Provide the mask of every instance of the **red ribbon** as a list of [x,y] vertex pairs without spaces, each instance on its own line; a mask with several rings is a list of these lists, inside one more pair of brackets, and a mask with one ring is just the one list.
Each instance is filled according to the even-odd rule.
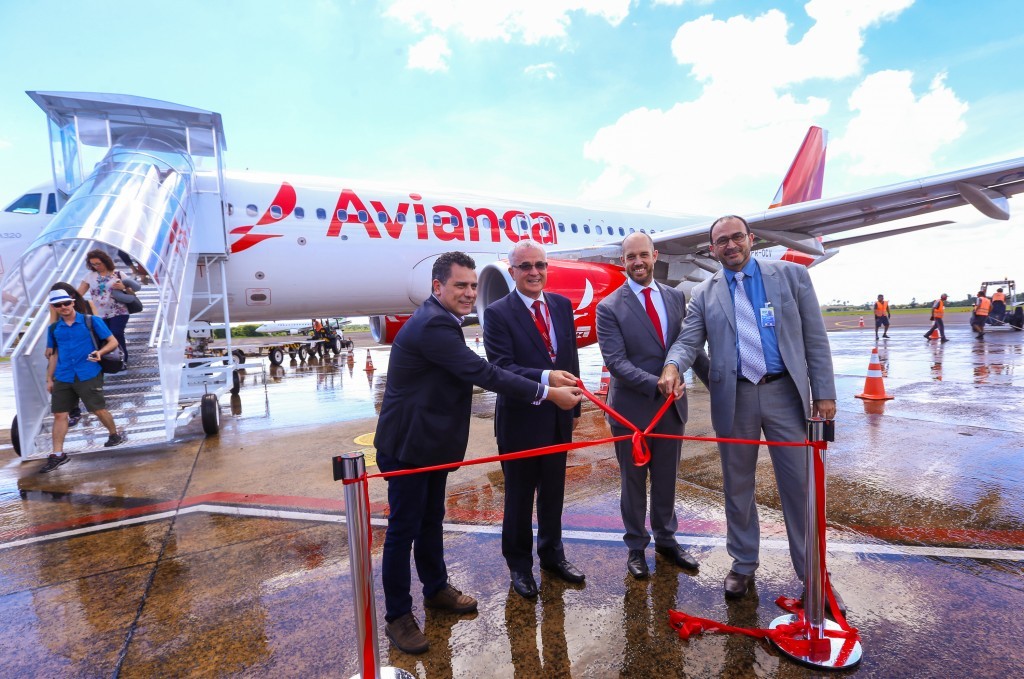
[[[432,466],[384,472],[343,480],[343,484],[362,483],[365,503],[369,507],[368,480],[437,471],[445,471],[466,466],[523,459],[626,440],[631,440],[633,461],[637,467],[649,463],[651,455],[647,438],[659,438],[723,443],[793,447],[813,446],[814,450],[814,467],[819,531],[817,536],[821,557],[819,561],[820,575],[832,611],[841,630],[823,630],[825,639],[809,641],[809,627],[800,600],[780,596],[775,603],[797,617],[796,621],[771,629],[751,629],[736,627],[673,610],[669,610],[669,624],[683,640],[704,632],[738,634],[770,640],[793,655],[813,657],[831,652],[827,638],[841,638],[845,640],[837,661],[838,666],[851,653],[860,637],[857,629],[850,626],[839,611],[832,589],[825,563],[825,486],[822,453],[827,447],[826,442],[773,442],[757,440],[660,434],[652,432],[675,399],[670,394],[645,430],[640,430],[588,390],[579,380],[577,386],[585,396],[601,410],[632,433],[590,441],[565,443],[502,455],[479,458]],[[374,669],[378,659],[374,657],[372,639],[368,633],[363,650],[364,666],[368,672]],[[368,583],[365,595],[367,606],[363,612],[366,630],[372,630],[372,603]],[[372,525],[368,525],[368,552],[364,561],[366,565],[365,582],[372,582],[369,553],[372,549]]]

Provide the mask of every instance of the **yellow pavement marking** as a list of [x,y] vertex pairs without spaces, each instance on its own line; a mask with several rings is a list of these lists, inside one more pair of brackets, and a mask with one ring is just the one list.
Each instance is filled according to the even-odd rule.
[[364,459],[365,466],[368,468],[376,465],[376,451],[373,446],[374,438],[374,432],[370,432],[365,434],[355,437],[354,442],[355,444],[363,447]]

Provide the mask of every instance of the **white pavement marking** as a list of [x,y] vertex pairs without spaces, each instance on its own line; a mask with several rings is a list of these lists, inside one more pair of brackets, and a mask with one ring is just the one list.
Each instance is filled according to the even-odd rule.
[[[0,550],[83,535],[188,514],[201,513],[332,523],[347,523],[344,515],[240,506],[200,504],[175,511],[171,511],[37,536],[0,544]],[[828,544],[828,552],[864,555],[888,555],[900,557],[933,557],[987,560],[1024,561],[1024,550],[1007,550],[980,548],[951,548],[879,544],[833,541]],[[621,543],[622,536],[620,532],[563,530],[563,539],[591,542],[608,542]],[[496,535],[501,533],[501,527],[494,525],[462,524],[444,523],[444,530],[451,532]],[[683,546],[724,547],[726,543],[724,538],[679,534],[678,539]],[[771,550],[789,551],[788,541],[773,539],[761,540],[762,547]],[[371,524],[378,527],[387,527],[387,519],[373,518]]]

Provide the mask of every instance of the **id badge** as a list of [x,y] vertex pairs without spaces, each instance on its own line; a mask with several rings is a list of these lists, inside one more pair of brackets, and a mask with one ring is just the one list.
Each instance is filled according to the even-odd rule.
[[760,308],[760,322],[762,327],[775,327],[775,318],[774,309],[769,302],[765,307]]

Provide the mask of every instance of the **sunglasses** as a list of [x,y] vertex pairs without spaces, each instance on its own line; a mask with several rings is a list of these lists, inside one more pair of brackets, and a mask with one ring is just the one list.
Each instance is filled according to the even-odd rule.
[[533,263],[529,262],[524,262],[514,267],[523,272],[528,272],[534,268],[541,273],[547,269],[548,264],[545,260]]
[[56,308],[61,308],[74,305],[74,301],[64,301],[62,302],[53,303],[50,305]]
[[730,242],[737,244],[743,243],[749,236],[749,234],[744,232],[737,232],[729,236],[722,236],[714,241],[714,245],[719,248],[727,246]]

